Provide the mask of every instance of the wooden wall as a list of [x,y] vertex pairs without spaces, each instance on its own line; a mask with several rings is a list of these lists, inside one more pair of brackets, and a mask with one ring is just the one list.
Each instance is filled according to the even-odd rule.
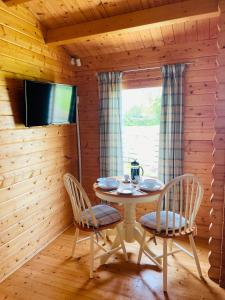
[[[92,185],[99,175],[99,105],[96,72],[100,71],[123,70],[160,66],[167,63],[190,62],[186,71],[184,125],[184,140],[185,146],[184,171],[199,175],[204,185],[204,198],[197,219],[199,237],[209,238],[208,228],[211,221],[210,232],[212,238],[210,260],[211,267],[209,276],[217,281],[224,276],[221,247],[224,243],[222,237],[222,215],[224,178],[220,176],[224,165],[223,150],[217,142],[224,138],[218,133],[224,134],[223,115],[224,108],[220,100],[223,100],[224,88],[223,70],[224,64],[224,35],[220,34],[219,50],[217,46],[217,32],[210,28],[210,36],[202,32],[198,41],[189,41],[180,35],[180,44],[166,44],[133,51],[118,52],[114,55],[102,55],[86,57],[82,60],[83,66],[75,73],[71,67],[68,56],[62,48],[50,48],[44,45],[42,28],[28,11],[20,6],[8,8],[0,1],[0,166],[0,281],[7,276],[53,239],[71,223],[71,209],[62,182],[62,176],[66,171],[74,172],[76,168],[76,148],[75,125],[26,128],[22,125],[21,106],[23,99],[23,79],[38,79],[78,85],[80,98],[81,139],[83,171],[83,184],[90,197],[94,200]],[[125,88],[134,88],[150,86],[157,86],[161,84],[161,75],[159,69],[149,71],[126,73],[123,83]],[[138,215],[152,208],[138,205]],[[218,62],[222,68],[218,69],[217,78],[218,86],[215,77]],[[215,121],[215,108],[219,119]],[[215,102],[216,89],[219,101]],[[224,7],[224,0],[220,0],[221,7]],[[212,191],[214,201],[210,202]],[[224,29],[223,20],[220,27]],[[213,166],[218,168],[211,172]],[[214,134],[216,138],[212,141]],[[209,215],[211,210],[211,220]]]
[[214,163],[212,172],[213,174],[212,190],[213,192],[211,201],[212,205],[212,209],[210,215],[210,237],[209,244],[210,252],[209,256],[210,268],[208,273],[210,278],[217,282],[222,286],[225,287],[225,217],[225,195],[224,191],[225,175],[225,120],[225,47],[225,0],[220,0],[219,3],[220,15],[218,25],[219,32],[217,45],[218,46],[217,68],[216,77],[217,84],[216,89],[217,90],[215,108],[216,116],[214,125],[215,129],[215,133],[213,141],[213,163]]
[[[110,55],[91,57],[82,60],[83,66],[76,75],[80,98],[81,139],[83,168],[83,183],[90,197],[94,198],[92,187],[93,183],[99,175],[99,124],[98,120],[99,114],[98,88],[97,84],[96,71],[123,70],[127,70],[137,68],[158,67],[165,63],[188,62],[192,63],[187,68],[185,78],[184,145],[185,143],[184,164],[184,171],[194,173],[200,177],[204,186],[204,198],[197,218],[198,230],[198,235],[204,238],[208,238],[209,234],[208,228],[210,223],[209,216],[211,208],[210,198],[212,193],[211,187],[212,175],[211,171],[213,164],[212,152],[213,150],[212,140],[214,133],[214,111],[216,83],[215,78],[217,49],[215,36],[208,40],[176,45],[166,46],[162,48],[156,47],[134,51],[124,52],[118,53],[114,56]],[[124,78],[124,88],[134,88],[150,86],[157,86],[161,84],[161,78],[160,69],[153,70],[125,73]],[[152,207],[138,205],[138,216]]]
[[[217,60],[218,67],[217,70],[217,77],[216,75],[218,85],[217,88],[217,106],[216,104],[217,119],[218,123],[222,122],[222,128],[218,126],[217,134],[218,132],[221,140],[222,136],[222,146],[223,150],[221,154],[223,156],[224,160],[221,164],[224,170],[223,177],[217,178],[220,182],[222,178],[222,180],[225,185],[225,146],[224,140],[225,130],[225,120],[224,122],[225,115],[224,110],[225,112],[225,0],[220,0],[219,3],[220,14],[219,23],[219,33],[218,42],[219,54]],[[219,282],[221,287],[225,288],[225,186],[224,186],[223,200],[222,215],[223,213],[222,222],[222,231],[221,248],[220,271],[220,278]],[[220,212],[219,210],[217,220],[220,218]],[[211,221],[214,221],[213,217]]]
[[8,8],[0,2],[0,281],[16,269],[53,239],[71,223],[71,208],[62,181],[62,176],[65,172],[69,171],[74,173],[76,160],[75,125],[25,128],[22,124],[21,108],[23,101],[23,79],[39,79],[71,84],[73,83],[74,74],[70,64],[68,55],[61,49],[49,48],[44,45],[43,36],[40,26],[28,11],[19,6],[15,8]]

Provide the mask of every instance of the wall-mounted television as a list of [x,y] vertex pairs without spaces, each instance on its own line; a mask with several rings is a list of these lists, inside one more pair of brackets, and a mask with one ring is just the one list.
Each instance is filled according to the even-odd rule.
[[24,121],[26,127],[37,126],[55,124],[61,124],[76,123],[76,108],[77,90],[75,86],[45,82],[34,81],[28,80],[24,80],[25,98]]

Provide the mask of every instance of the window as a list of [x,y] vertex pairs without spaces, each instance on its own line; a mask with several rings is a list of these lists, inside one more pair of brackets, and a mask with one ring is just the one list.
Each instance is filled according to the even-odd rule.
[[130,174],[130,162],[136,159],[144,169],[144,176],[158,176],[158,157],[159,135],[161,101],[162,87],[155,87],[153,88],[130,89],[122,91],[123,113],[123,148],[124,174]]

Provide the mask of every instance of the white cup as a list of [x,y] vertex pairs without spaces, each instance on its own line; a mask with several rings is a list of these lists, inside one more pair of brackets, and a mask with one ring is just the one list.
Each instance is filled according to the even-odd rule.
[[134,183],[139,184],[139,183],[141,180],[140,176],[138,175],[137,175],[133,178],[135,178],[134,181]]
[[125,174],[124,177],[124,182],[129,182],[130,180],[130,176],[127,174]]

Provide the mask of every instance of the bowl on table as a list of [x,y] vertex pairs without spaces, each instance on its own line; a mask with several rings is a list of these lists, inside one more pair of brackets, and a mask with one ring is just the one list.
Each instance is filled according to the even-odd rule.
[[98,187],[104,190],[111,190],[116,189],[118,188],[120,183],[119,182],[119,181],[114,178],[108,177],[104,178],[101,178],[97,179],[98,185]]
[[163,184],[160,180],[153,178],[148,178],[150,179],[145,179],[139,183],[139,189],[143,191],[150,192],[160,190],[162,188]]

